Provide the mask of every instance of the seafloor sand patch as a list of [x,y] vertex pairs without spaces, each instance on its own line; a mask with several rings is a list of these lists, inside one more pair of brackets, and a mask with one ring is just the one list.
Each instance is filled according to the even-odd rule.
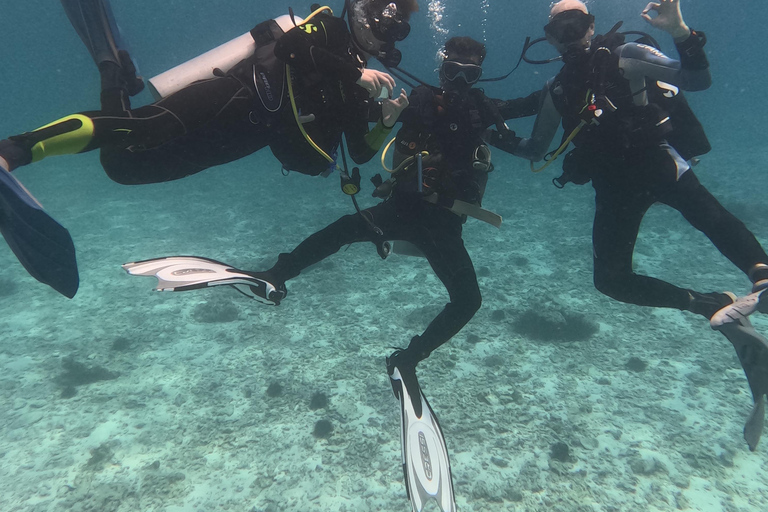
[[[0,509],[6,511],[210,511],[408,511],[400,466],[398,408],[385,374],[383,357],[420,331],[448,298],[424,261],[399,257],[382,263],[368,244],[346,249],[289,284],[290,296],[279,308],[264,307],[225,290],[178,294],[151,294],[152,279],[128,278],[118,266],[127,260],[174,254],[199,254],[248,268],[262,267],[310,233],[352,209],[335,181],[280,174],[258,157],[172,184],[131,188],[110,183],[87,156],[79,169],[65,167],[65,159],[22,172],[21,178],[74,234],[83,283],[77,298],[69,302],[29,279],[4,246],[0,251],[0,309]],[[740,435],[752,401],[736,358],[728,342],[694,315],[620,305],[592,289],[590,235],[593,196],[589,187],[551,188],[547,178],[529,175],[519,163],[502,159],[491,180],[485,205],[506,217],[501,231],[470,220],[466,227],[466,244],[474,258],[484,295],[484,306],[469,326],[419,367],[422,384],[443,425],[452,457],[457,498],[461,510],[655,511],[688,510],[743,512],[768,509],[765,441],[751,454]],[[688,287],[746,290],[747,281],[675,213],[659,207],[649,214],[638,246],[637,269]],[[515,333],[514,321],[532,307],[563,315],[581,314],[600,329],[583,341],[533,340]],[[67,359],[118,377],[69,387],[63,362]],[[702,167],[703,178],[742,215],[751,213],[737,184],[709,180]],[[315,439],[312,428],[323,418],[334,426],[328,439]],[[328,395],[329,405],[312,411],[309,400],[317,390]],[[768,241],[768,228],[745,218],[761,240]],[[276,397],[265,393],[272,382],[283,387]]]

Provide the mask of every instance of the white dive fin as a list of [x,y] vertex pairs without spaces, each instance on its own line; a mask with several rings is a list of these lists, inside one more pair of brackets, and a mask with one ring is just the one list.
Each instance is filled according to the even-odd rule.
[[206,258],[183,256],[174,256],[127,263],[121,266],[131,275],[154,277],[158,279],[157,291],[182,291],[198,289],[215,286],[231,286],[241,293],[260,302],[271,305],[277,305],[285,295],[284,289],[278,290],[273,284],[250,273],[239,270],[224,263]]
[[751,451],[755,451],[763,430],[765,418],[765,398],[768,393],[768,340],[755,330],[748,318],[744,316],[719,326],[717,330],[727,337],[734,347],[743,369],[753,396],[753,408],[747,420],[743,431],[744,437]]
[[413,396],[409,391],[398,368],[396,366],[390,377],[393,387],[401,405],[401,440],[404,475],[407,492],[414,512],[421,512],[429,501],[435,501],[442,512],[453,512],[457,510],[454,494],[450,463],[444,438],[436,417],[414,377],[412,381],[415,385],[418,396]]
[[[713,330],[721,330],[723,326],[732,323],[737,323],[742,319],[744,319],[756,311],[763,313],[768,312],[768,290],[763,289],[743,297],[738,297],[733,303],[726,306],[715,313],[709,322]],[[764,291],[766,296],[763,297]]]

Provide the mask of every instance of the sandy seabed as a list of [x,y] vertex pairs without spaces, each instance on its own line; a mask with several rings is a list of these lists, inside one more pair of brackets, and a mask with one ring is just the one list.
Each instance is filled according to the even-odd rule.
[[[29,278],[5,246],[0,248],[0,506],[3,511],[409,511],[400,464],[399,409],[385,372],[384,357],[423,330],[448,297],[424,260],[395,256],[381,262],[371,244],[358,244],[333,256],[288,284],[290,296],[278,307],[266,307],[225,288],[176,294],[151,292],[154,280],[126,276],[120,263],[175,254],[207,256],[250,270],[271,266],[277,254],[353,208],[333,179],[281,176],[273,160],[259,156],[174,183],[124,188],[104,178],[93,155],[48,160],[17,175],[71,232],[77,246],[82,284],[71,302]],[[501,230],[471,220],[465,227],[465,242],[474,259],[484,297],[483,308],[463,331],[418,367],[421,383],[441,421],[451,456],[458,506],[463,511],[768,511],[768,478],[765,441],[751,454],[740,433],[753,402],[731,344],[694,314],[624,305],[601,295],[592,288],[590,240],[593,194],[590,186],[554,190],[547,176],[533,176],[520,161],[500,158],[483,205],[506,218]],[[644,222],[636,258],[637,271],[701,290],[747,291],[749,283],[699,234],[667,207],[655,207]],[[702,181],[767,242],[766,208],[749,203],[754,190],[717,169],[726,159],[714,154],[696,169]],[[586,318],[599,332],[582,341],[540,341],[521,335],[516,322],[529,310]],[[319,419],[334,426],[329,438],[315,438],[312,430]],[[319,391],[329,397],[326,407],[310,409],[310,398]],[[85,369],[100,370],[102,380],[80,385]],[[273,382],[283,387],[276,397],[265,393]],[[646,369],[626,364],[634,357],[647,364]],[[758,318],[754,324],[765,333],[768,323]]]

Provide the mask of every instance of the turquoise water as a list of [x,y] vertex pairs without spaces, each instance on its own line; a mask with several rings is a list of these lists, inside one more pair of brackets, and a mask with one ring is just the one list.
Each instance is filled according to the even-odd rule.
[[[400,467],[399,412],[384,369],[383,357],[422,330],[448,298],[424,260],[396,257],[381,262],[369,244],[350,247],[288,284],[291,296],[278,308],[265,307],[224,289],[180,294],[152,294],[153,280],[125,276],[120,263],[171,254],[198,254],[256,270],[273,264],[274,257],[353,208],[335,180],[280,174],[277,162],[266,152],[177,182],[137,187],[117,186],[102,173],[96,153],[48,159],[15,174],[74,236],[83,283],[75,299],[68,301],[28,277],[4,244],[0,252],[0,510],[230,511],[409,511]],[[505,217],[501,230],[470,220],[464,237],[479,274],[485,304],[469,325],[419,367],[421,382],[442,423],[452,460],[457,501],[461,510],[589,511],[690,510],[742,512],[768,510],[766,444],[750,454],[740,434],[752,403],[744,376],[729,343],[692,314],[622,305],[599,294],[592,286],[590,236],[594,197],[590,187],[552,188],[555,171],[533,176],[525,162],[495,152],[496,166],[483,205]],[[762,127],[767,107],[759,92],[765,72],[756,42],[767,7],[738,8],[701,0],[682,4],[689,25],[707,31],[714,84],[708,91],[688,95],[714,146],[695,170],[701,181],[763,241],[768,240],[764,201],[766,147]],[[30,0],[3,6],[0,133],[4,136],[35,128],[67,113],[98,108],[98,75],[57,2]],[[144,76],[151,76],[246,31],[261,20],[286,13],[288,2],[114,1],[114,9]],[[487,75],[505,73],[516,61],[525,35],[539,37],[549,5],[546,1],[447,0],[422,2],[409,39],[402,44],[403,67],[422,77],[435,77],[436,53],[450,35],[469,35],[488,43]],[[655,207],[644,222],[636,254],[637,271],[701,290],[747,291],[749,282],[702,237],[669,208]],[[600,329],[584,341],[538,340],[515,327],[531,309],[584,318]],[[523,66],[509,80],[487,87],[488,95],[505,98],[527,95],[557,71],[557,66]],[[589,4],[602,32],[623,18],[628,29],[646,28],[638,15],[645,4],[602,0]],[[74,374],[72,362],[108,370],[114,378],[76,387],[75,396],[64,394]],[[312,436],[315,422],[325,419],[335,428],[326,440]],[[328,395],[328,406],[312,410],[309,401],[316,391]],[[551,455],[555,444],[567,443],[571,456],[563,462]],[[634,356],[648,364],[643,372],[626,365]],[[667,52],[675,54],[668,37],[653,31]],[[376,159],[362,168],[366,178],[379,171]],[[278,397],[265,393],[273,382],[283,386]],[[308,4],[291,4],[298,15],[307,14]],[[525,134],[531,123],[522,121],[511,126]],[[361,204],[374,204],[365,187]],[[758,317],[754,324],[765,333],[768,325]],[[144,92],[134,104],[151,101]]]

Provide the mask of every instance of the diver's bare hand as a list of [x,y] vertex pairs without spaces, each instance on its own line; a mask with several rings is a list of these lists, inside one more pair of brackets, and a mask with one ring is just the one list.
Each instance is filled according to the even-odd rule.
[[382,101],[382,124],[387,128],[392,128],[403,110],[410,104],[405,90],[401,88],[401,93],[397,98],[391,99],[386,99]]
[[[642,12],[641,16],[651,25],[670,34],[677,41],[683,40],[689,36],[691,32],[689,27],[685,23],[682,16],[680,6],[680,0],[661,0],[660,3],[654,2],[650,2]],[[656,13],[655,18],[650,15],[651,11]]]
[[395,86],[395,81],[389,74],[373,69],[363,69],[362,75],[356,83],[367,90],[371,98],[377,98],[381,96],[383,89],[387,89],[388,93],[387,96],[390,96]]

